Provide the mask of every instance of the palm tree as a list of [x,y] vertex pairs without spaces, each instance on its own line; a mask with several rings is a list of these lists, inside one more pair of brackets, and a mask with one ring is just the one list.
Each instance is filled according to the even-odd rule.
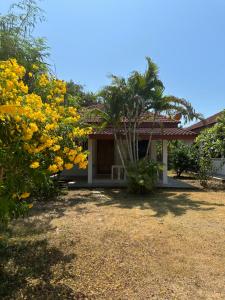
[[146,158],[149,154],[149,152],[155,123],[159,114],[164,113],[172,117],[178,114],[183,117],[184,121],[189,121],[194,119],[201,118],[200,114],[196,113],[192,106],[188,101],[172,96],[164,96],[164,86],[158,75],[158,69],[156,65],[148,56],[147,59],[147,69],[143,74],[137,71],[132,72],[131,76],[127,79],[112,75],[112,81],[111,85],[105,87],[99,94],[101,97],[104,104],[104,109],[100,111],[98,109],[97,113],[101,115],[105,125],[110,125],[112,127],[119,154],[125,171],[127,170],[127,162],[135,163],[139,160],[138,149],[138,129],[146,116],[148,112],[148,119],[152,118],[152,128],[150,128],[150,134],[146,154]]

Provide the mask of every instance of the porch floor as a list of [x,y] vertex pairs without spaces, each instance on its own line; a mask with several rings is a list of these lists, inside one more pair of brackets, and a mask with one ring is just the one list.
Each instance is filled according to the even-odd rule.
[[[74,179],[70,181],[68,181],[68,188],[70,189],[85,188],[122,188],[126,187],[126,181],[121,181],[106,179],[93,179],[93,183],[89,184],[85,178],[79,178],[78,180]],[[196,189],[196,187],[188,183],[182,181],[178,179],[175,179],[171,177],[168,177],[168,183],[163,185],[162,181],[158,181],[157,187],[164,188],[168,188],[187,189]]]

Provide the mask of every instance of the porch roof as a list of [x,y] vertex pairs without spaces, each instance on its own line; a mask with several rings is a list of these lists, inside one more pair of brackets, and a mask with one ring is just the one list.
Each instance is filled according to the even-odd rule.
[[[152,133],[152,139],[155,140],[162,140],[160,139],[169,140],[194,140],[197,135],[196,133],[186,129],[180,128],[152,128],[154,129],[148,128],[141,128],[137,129],[137,131],[138,136],[142,139],[148,139]],[[106,128],[99,131],[97,131],[93,132],[89,137],[95,139],[99,138],[104,139],[112,139],[113,137],[113,129],[111,128]],[[121,135],[125,135],[124,130],[121,129],[120,132]]]

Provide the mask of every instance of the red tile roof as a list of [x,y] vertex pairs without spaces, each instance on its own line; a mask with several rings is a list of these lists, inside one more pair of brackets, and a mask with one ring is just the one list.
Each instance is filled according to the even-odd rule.
[[[175,139],[192,139],[192,140],[196,137],[196,133],[193,132],[186,129],[180,128],[152,128],[154,129],[146,128],[140,128],[136,130],[139,136],[140,137],[145,138],[149,138],[149,137],[152,132],[153,136],[153,139],[166,139],[170,140]],[[90,135],[90,137],[94,138],[98,137],[99,138],[104,137],[108,138],[113,136],[113,132],[112,128],[107,128],[97,131]],[[121,134],[124,134],[124,130],[120,130]]]
[[[175,119],[167,116],[160,114],[156,117],[155,123],[168,123],[179,124],[180,122],[180,121]],[[153,113],[149,112],[147,112],[142,115],[142,121],[145,122],[153,122]],[[87,120],[86,118],[86,122],[93,123],[97,123],[101,121],[101,119],[99,116],[93,115],[94,116],[90,116]],[[97,109],[95,110],[100,110],[104,111],[104,104],[98,103],[100,104],[93,105],[88,107],[88,109],[92,110]]]
[[212,126],[217,123],[217,118],[222,114],[222,110],[221,112],[215,114],[199,122],[188,127],[187,128],[188,130],[192,130],[199,129],[207,127]]

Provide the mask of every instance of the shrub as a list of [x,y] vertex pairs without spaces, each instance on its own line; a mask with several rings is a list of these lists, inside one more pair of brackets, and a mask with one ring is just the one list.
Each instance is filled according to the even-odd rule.
[[189,145],[182,142],[177,141],[171,145],[170,150],[169,159],[170,157],[170,164],[175,171],[178,178],[181,176],[183,172],[196,172],[198,169],[198,153],[196,148],[195,145]]
[[147,192],[151,192],[155,187],[158,178],[159,170],[160,169],[158,163],[154,161],[145,158],[140,160],[135,163],[128,165],[127,169],[128,189],[130,192],[138,194],[142,194]]
[[[0,180],[0,219],[8,219],[12,217],[16,217],[23,213],[30,207],[29,203],[29,197],[33,195],[39,189],[48,188],[51,184],[50,176],[62,170],[72,168],[75,163],[81,168],[86,168],[87,164],[87,154],[80,145],[79,140],[87,136],[91,129],[89,128],[81,128],[79,121],[80,116],[75,108],[63,106],[66,89],[64,82],[52,77],[48,74],[29,74],[34,86],[33,92],[29,93],[28,87],[23,80],[26,73],[25,68],[19,65],[15,59],[0,62],[0,166],[4,169],[4,174]],[[36,69],[37,65],[32,67]]]
[[[224,140],[225,132],[225,110],[218,119],[218,123],[211,128],[206,129],[198,136],[196,140],[196,144],[199,150],[199,164],[200,168],[199,171],[199,175],[200,181],[203,186],[207,186],[207,181],[213,174],[216,171],[213,166],[212,161],[213,158],[225,157],[225,138]],[[221,167],[225,163],[225,159],[221,164]]]

